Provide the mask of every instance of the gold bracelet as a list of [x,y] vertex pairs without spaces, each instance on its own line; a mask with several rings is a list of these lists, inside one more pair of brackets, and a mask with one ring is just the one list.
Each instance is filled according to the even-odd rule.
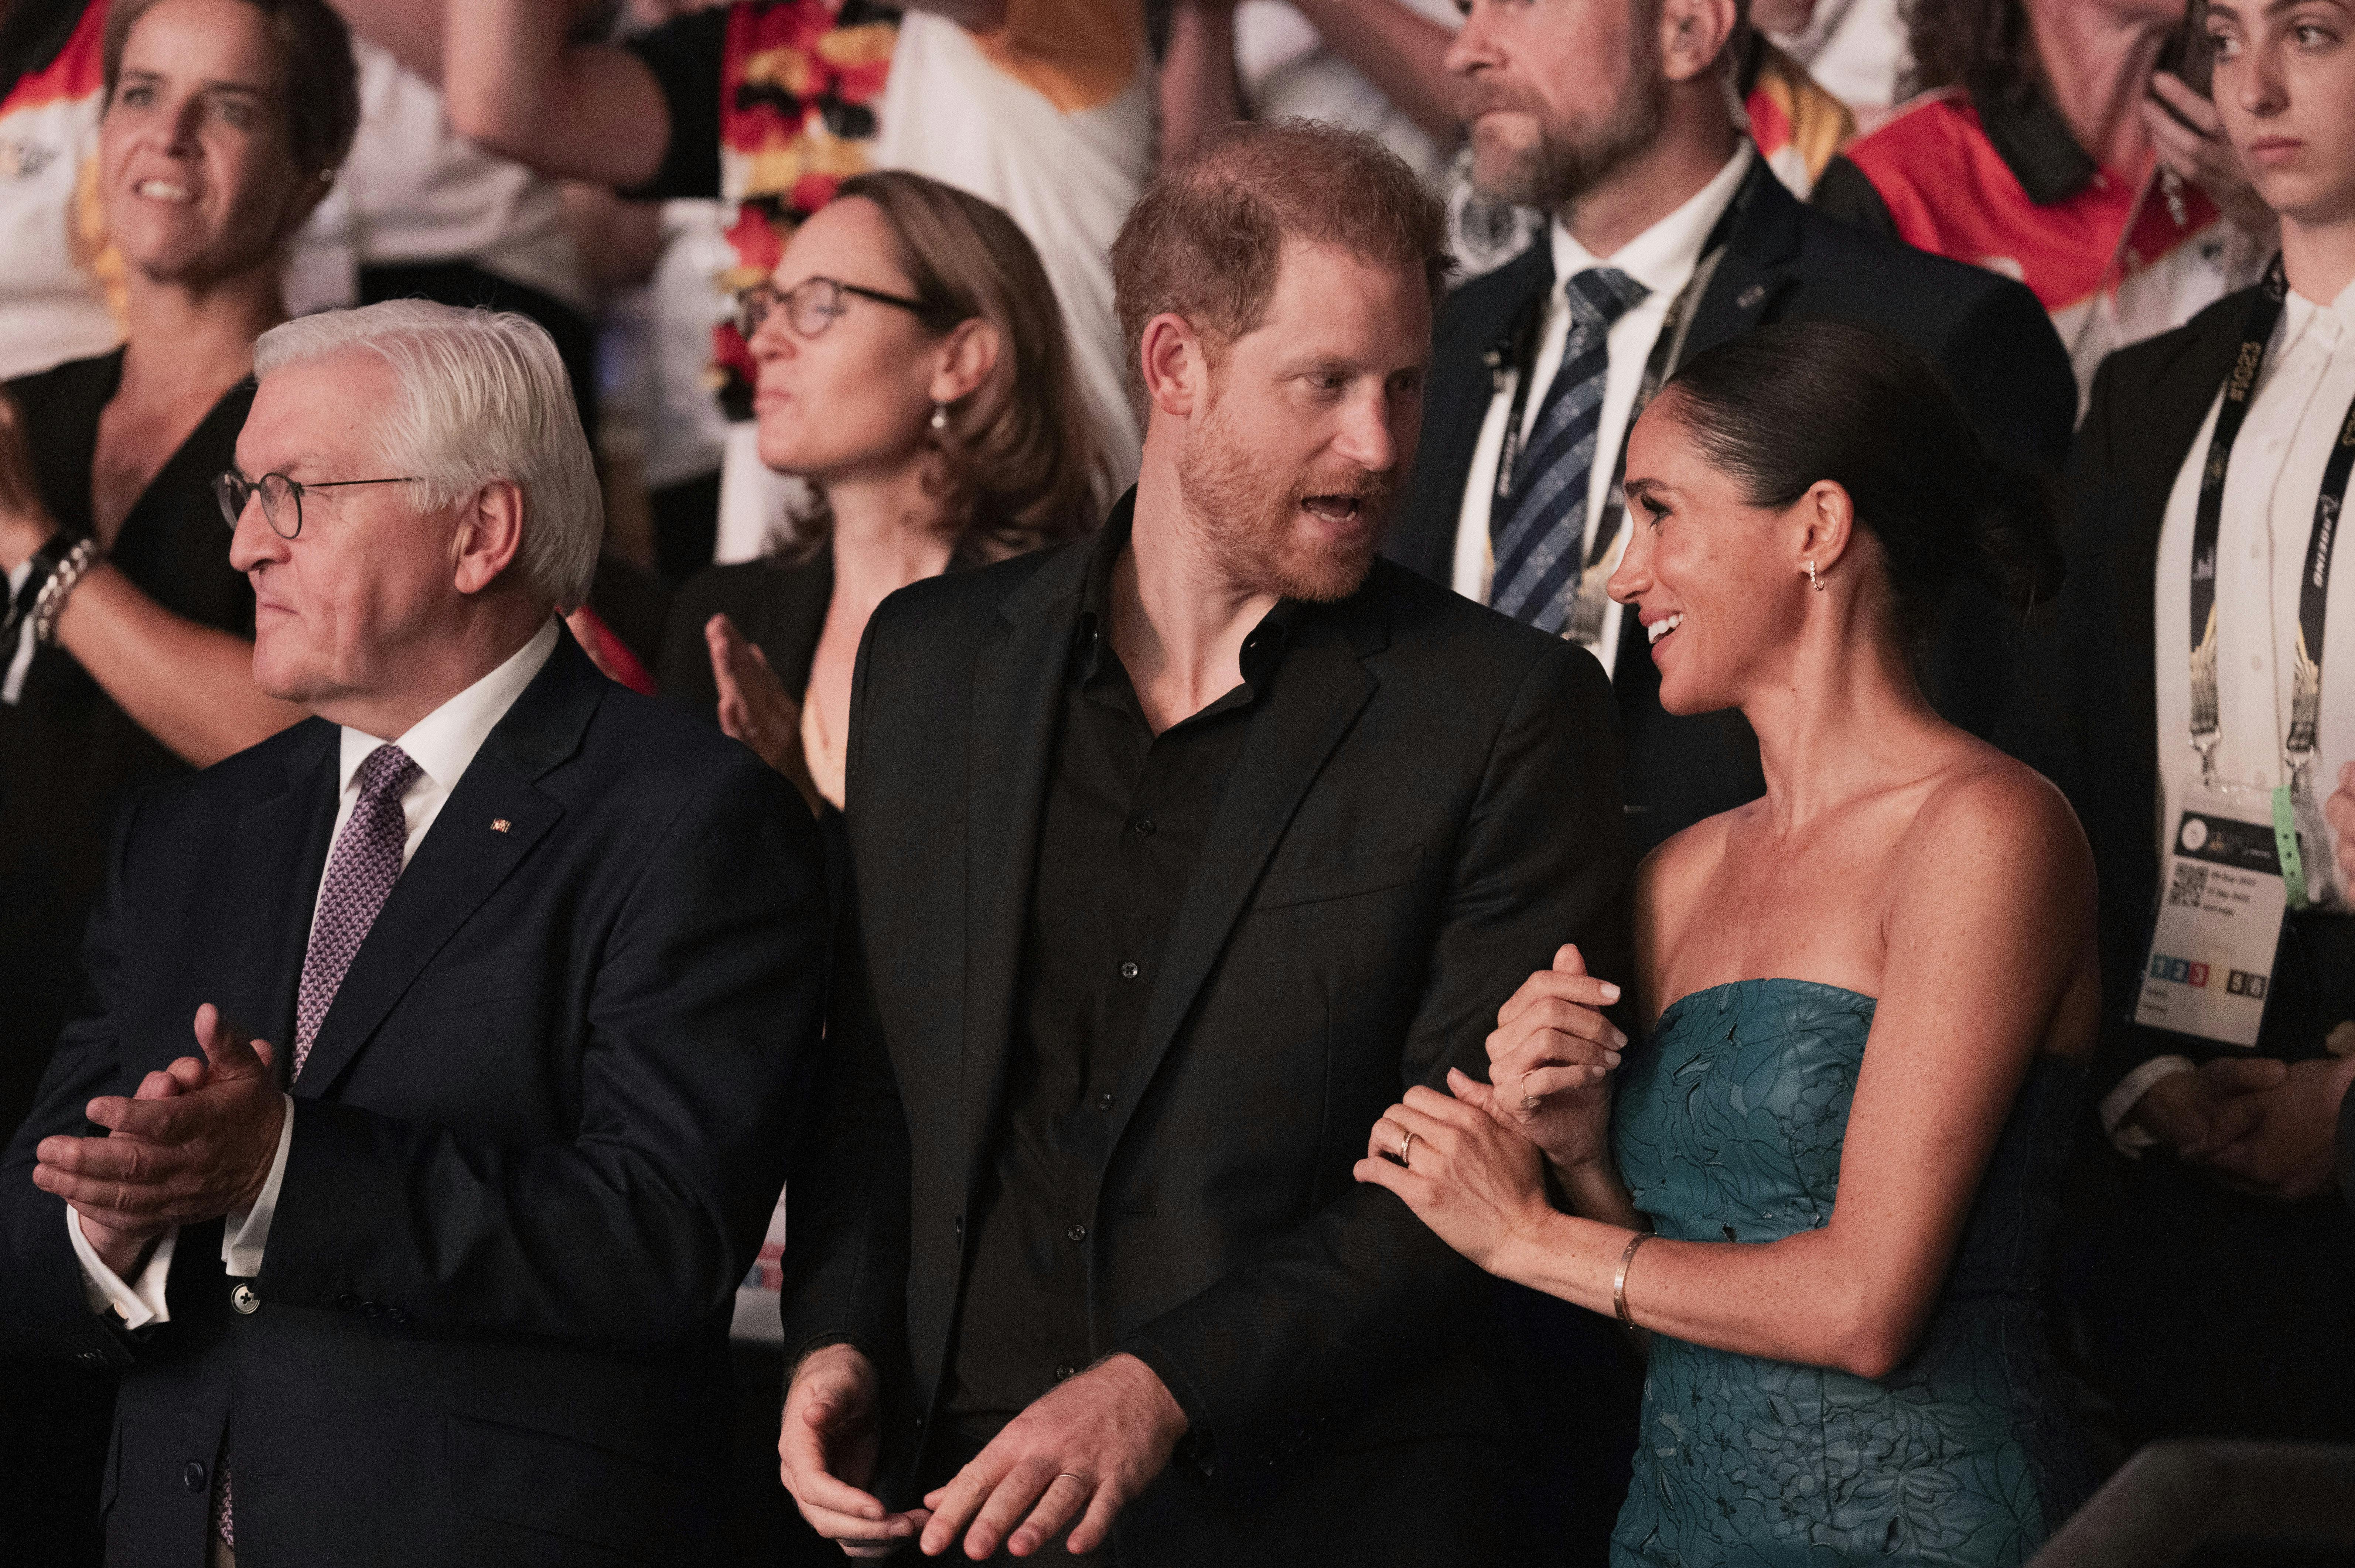
[[1652,1237],[1652,1232],[1639,1231],[1635,1232],[1618,1262],[1613,1286],[1614,1314],[1621,1324],[1631,1328],[1636,1328],[1628,1311],[1625,1292],[1630,1264],[1639,1247]]

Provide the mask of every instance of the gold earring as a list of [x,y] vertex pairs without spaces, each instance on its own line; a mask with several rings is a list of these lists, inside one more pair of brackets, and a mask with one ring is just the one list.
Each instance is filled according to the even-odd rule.
[[1824,585],[1818,574],[1815,562],[1811,560],[1806,563],[1806,570],[1813,588],[1817,592],[1824,592]]

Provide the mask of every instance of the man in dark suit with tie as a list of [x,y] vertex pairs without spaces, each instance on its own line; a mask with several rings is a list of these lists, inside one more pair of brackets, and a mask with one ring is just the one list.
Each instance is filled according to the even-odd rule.
[[831,1125],[793,1177],[784,1317],[793,1378],[781,1439],[787,1482],[817,1528],[864,1554],[900,1545],[1130,1564],[1528,1562],[1518,1478],[1535,1452],[1513,1413],[1527,1371],[1512,1361],[1497,1288],[1348,1172],[1386,1093],[1459,1067],[1486,1079],[1485,1040],[1515,986],[1572,942],[1599,967],[1625,963],[1625,851],[1606,688],[1589,655],[1465,603],[1377,558],[1378,526],[1412,457],[1433,301],[1445,269],[1443,213],[1403,164],[1356,133],[1294,122],[1224,128],[1156,178],[1114,248],[1119,312],[1148,409],[1143,475],[1095,539],[904,590],[876,612],[858,674],[848,789],[859,941],[846,954]]
[[[1600,0],[1577,5],[1472,0],[1447,61],[1465,80],[1476,182],[1486,195],[1550,212],[1549,233],[1518,259],[1460,289],[1439,319],[1416,477],[1385,551],[1425,576],[1594,651],[1614,679],[1626,750],[1626,796],[1639,848],[1764,792],[1754,738],[1738,714],[1668,716],[1640,630],[1604,592],[1629,522],[1617,486],[1625,435],[1648,396],[1686,359],[1761,324],[1811,318],[1845,319],[1907,340],[1937,365],[1998,456],[2021,470],[2056,471],[2065,456],[2076,403],[2069,361],[2036,297],[2016,283],[1850,229],[1804,208],[1780,185],[1736,121],[1727,84],[1740,9],[1737,0]],[[2015,637],[1994,602],[1976,590],[1956,595],[1923,665],[1925,688],[1948,717],[1984,736],[1998,729]]]
[[594,473],[553,344],[524,319],[404,302],[291,323],[257,345],[258,395],[222,490],[232,558],[257,593],[256,684],[315,715],[269,741],[140,800],[121,829],[86,949],[94,996],[60,1042],[37,1107],[0,1163],[1,1321],[16,1339],[123,1371],[104,1499],[110,1561],[145,1563],[614,1563],[700,1561],[729,1416],[725,1328],[779,1187],[821,1019],[826,909],[813,827],[789,786],[740,746],[600,677],[553,615],[585,590],[602,528]]

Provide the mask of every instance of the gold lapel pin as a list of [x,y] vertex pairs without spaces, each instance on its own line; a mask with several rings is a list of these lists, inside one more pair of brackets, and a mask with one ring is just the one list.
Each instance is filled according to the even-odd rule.
[[493,831],[504,834],[509,832],[512,825],[508,818],[500,817],[493,819],[490,825]]

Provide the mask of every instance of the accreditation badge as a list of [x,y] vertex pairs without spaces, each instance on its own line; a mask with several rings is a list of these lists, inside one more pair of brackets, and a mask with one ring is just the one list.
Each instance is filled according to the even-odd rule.
[[2270,799],[2263,791],[2202,791],[2188,798],[2169,843],[2150,947],[2144,966],[2134,1019],[2139,1024],[2240,1048],[2254,1048],[2258,1040],[2288,900]]

